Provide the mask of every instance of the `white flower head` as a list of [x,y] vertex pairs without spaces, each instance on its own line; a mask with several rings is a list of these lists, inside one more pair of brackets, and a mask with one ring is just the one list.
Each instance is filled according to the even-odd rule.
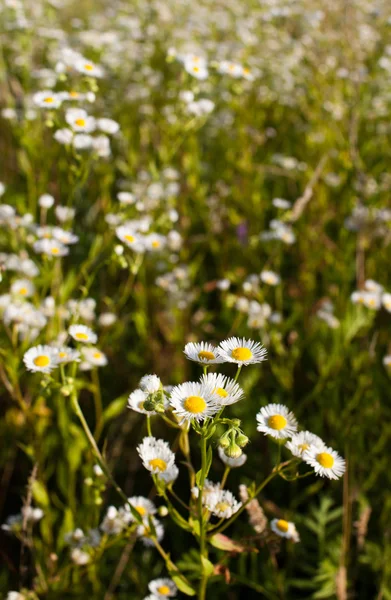
[[389,293],[384,293],[382,296],[381,300],[384,308],[389,312],[391,312],[391,294]]
[[272,271],[268,270],[263,270],[260,274],[260,278],[262,282],[266,283],[267,285],[274,286],[278,285],[281,281],[281,280],[280,276],[276,273]]
[[387,355],[383,357],[383,365],[387,367],[391,367],[391,355]]
[[118,123],[115,121],[109,118],[101,118],[97,120],[97,125],[98,129],[108,134],[115,134],[119,131],[120,127]]
[[224,362],[224,359],[218,355],[217,350],[212,344],[205,342],[196,343],[190,342],[186,344],[184,349],[184,353],[188,359],[197,362],[201,364],[218,364]]
[[221,406],[225,406],[233,404],[241,400],[244,396],[244,392],[238,383],[220,373],[213,373],[201,376],[201,383],[212,388],[212,393],[215,394],[217,403]]
[[56,349],[58,353],[57,356],[59,364],[63,363],[64,364],[75,361],[78,362],[80,361],[80,352],[68,346],[62,346]]
[[142,414],[151,415],[156,414],[156,411],[147,411],[144,407],[145,402],[148,397],[148,393],[145,392],[140,389],[136,389],[129,395],[127,407],[137,412]]
[[169,402],[172,407],[175,414],[183,421],[188,421],[192,420],[201,421],[216,414],[220,410],[220,406],[217,402],[216,397],[211,386],[195,382],[187,382],[176,386],[172,389]]
[[35,290],[35,285],[29,280],[25,279],[21,279],[13,282],[11,286],[11,293],[13,296],[25,298],[30,297],[34,294]]
[[37,92],[33,97],[33,101],[35,105],[41,108],[50,109],[54,109],[58,108],[61,104],[61,97],[56,93],[51,90],[43,90],[45,91]]
[[78,342],[95,344],[97,340],[97,335],[88,327],[84,325],[79,324],[75,324],[70,327],[68,331],[71,337]]
[[55,368],[58,366],[58,351],[50,346],[46,345],[39,345],[29,349],[24,355],[23,360],[26,367],[29,371],[36,372],[50,373]]
[[295,434],[297,430],[297,421],[294,415],[286,406],[279,404],[269,404],[262,408],[257,415],[257,430],[273,437],[277,439],[283,439],[288,438]]
[[279,536],[287,539],[291,539],[295,543],[299,542],[300,538],[295,526],[293,522],[289,522],[285,520],[281,519],[273,519],[270,523],[271,530]]
[[306,463],[314,468],[316,474],[322,477],[327,477],[330,479],[337,479],[343,475],[346,469],[345,460],[340,457],[337,452],[330,448],[325,446],[320,449],[315,446],[310,446],[310,448],[303,453],[303,459]]
[[102,367],[108,365],[108,360],[105,354],[99,349],[95,347],[87,347],[82,349],[83,359],[87,362],[93,367]]
[[252,340],[248,340],[244,338],[232,337],[220,343],[218,349],[218,353],[225,361],[235,363],[238,365],[248,365],[262,362],[266,360],[267,350],[259,343]]
[[149,582],[148,587],[151,592],[156,598],[156,600],[163,600],[164,598],[175,597],[177,593],[178,589],[176,585],[172,579],[166,578],[159,578]]
[[48,209],[52,207],[55,201],[54,197],[49,194],[44,194],[39,197],[38,202],[39,206],[42,208]]
[[35,252],[39,254],[44,254],[48,256],[55,257],[61,257],[65,256],[69,254],[69,249],[65,245],[60,242],[56,240],[50,239],[40,239],[33,243],[35,244],[33,246]]
[[137,448],[138,453],[143,463],[144,467],[152,473],[158,475],[168,471],[175,463],[175,455],[170,449],[168,444],[166,441],[149,436],[143,439],[142,443]]
[[84,109],[74,108],[69,108],[65,114],[65,119],[67,123],[73,131],[78,132],[89,133],[95,130],[96,126],[96,122],[94,117],[89,116]]
[[56,131],[53,136],[55,140],[59,143],[63,145],[68,145],[72,142],[74,135],[71,129],[65,128],[61,128]]
[[290,441],[286,442],[286,447],[290,450],[295,457],[302,458],[304,452],[311,447],[316,447],[320,449],[325,447],[324,443],[320,437],[308,431],[303,431],[293,435]]
[[144,392],[148,394],[152,394],[159,391],[163,387],[160,379],[157,375],[151,374],[153,375],[146,375],[141,378],[139,385],[140,389]]
[[223,518],[228,519],[242,507],[242,503],[237,501],[231,491],[218,489],[208,494],[205,503],[206,508],[215,516],[221,519]]
[[74,65],[75,70],[89,77],[98,78],[103,77],[103,69],[91,61],[83,57],[79,57],[81,58],[76,61]]
[[[157,510],[153,502],[147,498],[140,496],[134,496],[129,498],[128,497],[129,502],[142,518],[144,519],[155,514],[156,514]],[[128,505],[125,505],[125,510],[129,511],[130,515],[130,520],[134,522],[134,518],[130,510]]]
[[219,457],[223,463],[227,466],[231,468],[237,468],[243,466],[247,460],[247,455],[243,452],[240,457],[236,458],[230,458],[226,456],[223,448],[219,446],[218,451]]
[[137,252],[144,252],[145,246],[142,238],[135,230],[135,228],[127,225],[122,225],[116,228],[116,234],[120,241],[130,248]]
[[[148,519],[144,519],[142,524],[137,527],[137,535],[142,539],[143,543],[147,546],[154,546],[154,542],[151,538],[152,532],[149,523]],[[162,524],[156,518],[152,516],[151,518],[156,535],[156,537],[159,542],[163,539],[164,535],[164,529]]]

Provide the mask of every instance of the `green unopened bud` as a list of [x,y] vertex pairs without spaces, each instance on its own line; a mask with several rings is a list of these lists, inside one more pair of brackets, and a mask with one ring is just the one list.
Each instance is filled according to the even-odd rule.
[[236,442],[241,448],[245,447],[248,443],[249,442],[249,438],[244,434],[243,433],[239,433],[236,438]]
[[241,423],[241,420],[236,418],[231,420],[232,425],[236,427],[239,427]]
[[73,386],[65,385],[61,387],[60,391],[62,395],[66,397],[70,396],[71,393],[73,388],[71,387]]
[[160,517],[164,517],[168,515],[168,509],[167,507],[163,505],[164,506],[160,506],[158,510],[158,514]]
[[224,450],[225,455],[229,458],[238,458],[242,455],[242,451],[240,447],[235,443],[233,441],[228,448]]
[[93,485],[93,479],[90,477],[89,477],[84,480],[85,485],[90,487],[91,486]]
[[229,437],[225,434],[223,435],[222,435],[219,441],[219,446],[223,448],[224,449],[229,447],[230,443],[230,441]]
[[153,395],[151,395],[144,401],[143,408],[147,411],[154,411],[155,409],[155,402],[153,398]]

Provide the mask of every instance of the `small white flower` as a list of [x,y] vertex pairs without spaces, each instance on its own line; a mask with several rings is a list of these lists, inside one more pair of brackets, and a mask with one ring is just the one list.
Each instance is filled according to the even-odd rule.
[[79,362],[80,360],[80,352],[68,346],[62,346],[58,348],[57,349],[58,353],[57,355],[58,361],[61,365],[61,363],[66,364],[70,362]]
[[286,406],[279,404],[269,404],[262,408],[257,415],[257,430],[273,437],[277,439],[284,439],[292,436],[297,430],[297,421],[294,415]]
[[65,222],[70,221],[74,218],[75,214],[75,209],[70,207],[57,205],[55,208],[55,214],[57,218],[61,223]]
[[365,290],[367,291],[376,293],[381,294],[383,290],[383,286],[375,281],[371,279],[367,279],[364,283]]
[[[137,535],[142,539],[143,543],[147,546],[154,546],[154,542],[151,538],[152,532],[149,523],[146,518],[142,525],[137,526]],[[152,517],[152,521],[156,534],[157,539],[160,543],[164,536],[164,529],[162,524],[154,517]]]
[[53,238],[56,239],[65,245],[71,245],[77,243],[79,239],[77,235],[73,234],[71,231],[65,230],[59,227],[55,226],[52,230]]
[[168,443],[163,440],[154,438],[150,436],[143,439],[142,443],[137,448],[138,453],[142,461],[145,468],[154,474],[159,475],[169,470],[174,465],[175,459],[175,455],[170,449]]
[[322,477],[327,477],[330,479],[337,479],[343,475],[346,469],[345,460],[340,457],[337,452],[332,449],[325,446],[321,449],[315,446],[310,446],[310,448],[304,452],[302,457],[305,462],[314,468],[316,474]]
[[172,579],[166,578],[159,578],[149,582],[148,587],[152,594],[154,594],[157,600],[162,600],[169,597],[175,597],[177,593],[178,589]]
[[295,526],[293,522],[289,522],[285,520],[281,519],[273,519],[270,523],[271,530],[279,536],[287,539],[291,539],[295,543],[299,542],[300,538]]
[[158,391],[162,388],[162,384],[160,378],[156,375],[144,375],[140,381],[139,385],[142,391],[146,392],[148,394],[152,394]]
[[237,501],[231,492],[227,490],[222,490],[218,489],[208,494],[205,503],[206,508],[214,515],[219,518],[223,518],[228,519],[239,510],[243,503]]
[[105,312],[100,315],[98,321],[99,325],[103,327],[109,327],[113,325],[117,320],[117,316],[113,313],[109,312]]
[[391,367],[391,355],[387,355],[383,357],[383,365],[387,367]]
[[33,100],[34,104],[35,104],[41,108],[54,109],[58,108],[61,104],[61,97],[56,93],[51,90],[43,90],[45,91],[38,92],[33,96]]
[[102,351],[95,347],[89,347],[87,348],[82,348],[82,353],[84,360],[94,367],[102,367],[107,365],[108,361],[106,355]]
[[128,247],[132,249],[137,252],[143,252],[145,248],[143,241],[139,234],[135,230],[135,228],[127,225],[122,225],[117,227],[115,231],[118,238]]
[[291,451],[294,456],[301,458],[304,452],[312,446],[319,448],[325,447],[324,443],[320,437],[308,431],[303,431],[293,435],[290,441],[286,442],[286,447]]
[[289,209],[291,206],[291,202],[285,199],[281,198],[274,198],[272,201],[273,206],[280,208],[284,210]]
[[101,78],[103,75],[103,69],[99,66],[83,57],[82,57],[75,62],[74,67],[77,71],[88,76],[88,77]]
[[13,282],[11,286],[11,295],[18,297],[23,297],[25,298],[30,297],[34,294],[35,290],[35,285],[29,280],[25,279],[21,279]]
[[183,421],[195,420],[200,421],[212,416],[220,410],[220,406],[217,403],[216,396],[213,392],[211,386],[193,382],[187,382],[176,386],[172,389],[169,402],[173,409],[173,412]]
[[76,564],[80,566],[81,566],[85,565],[89,563],[91,559],[91,557],[88,553],[84,551],[79,548],[74,548],[71,552],[71,560]]
[[272,271],[265,270],[260,273],[260,277],[261,281],[262,281],[268,285],[274,286],[278,285],[281,281],[281,280],[280,276],[276,273]]
[[109,118],[101,118],[97,120],[97,125],[98,129],[99,129],[105,133],[110,134],[115,134],[119,131],[120,127],[118,123],[115,121]]
[[212,388],[212,393],[216,395],[217,403],[221,406],[225,406],[233,404],[241,400],[244,396],[244,392],[238,383],[220,373],[210,373],[201,377],[201,383]]
[[92,147],[93,143],[93,139],[90,135],[82,133],[76,133],[73,138],[72,143],[74,148],[78,150],[83,150]]
[[76,132],[80,132],[89,133],[95,130],[96,126],[96,122],[94,118],[88,115],[84,109],[73,108],[69,108],[65,114],[65,119],[69,126]]
[[197,362],[201,364],[218,364],[224,362],[223,358],[219,356],[216,348],[212,344],[204,342],[196,343],[190,342],[186,344],[184,349],[184,353],[188,359]]
[[117,198],[121,204],[131,205],[135,203],[136,199],[135,195],[133,193],[126,191],[122,191],[117,193]]
[[58,354],[57,350],[47,345],[40,345],[31,348],[24,354],[23,361],[26,367],[29,371],[38,372],[49,373],[58,366]]
[[72,338],[79,342],[96,344],[97,339],[97,335],[88,327],[84,325],[79,324],[75,324],[70,327],[68,331]]
[[49,194],[44,194],[39,197],[38,202],[39,206],[42,208],[48,209],[52,207],[55,201],[54,197]]
[[243,452],[240,457],[236,458],[230,458],[226,456],[223,448],[219,446],[218,451],[219,457],[223,463],[227,466],[231,468],[235,468],[243,466],[247,460],[247,455]]
[[225,361],[235,363],[239,365],[246,365],[258,363],[266,360],[267,351],[260,343],[242,338],[233,337],[221,342],[218,348],[218,353]]
[[[156,514],[157,510],[153,502],[147,498],[140,496],[129,497],[128,499],[130,503],[143,519]],[[131,517],[131,521],[134,521],[134,518],[130,510],[128,505],[125,505],[125,510],[129,511]]]
[[58,129],[54,134],[54,139],[61,144],[65,145],[69,145],[72,141],[74,136],[73,131],[67,128],[61,128],[63,129]]
[[151,415],[157,413],[154,411],[148,411],[144,409],[144,404],[149,395],[140,389],[137,389],[129,395],[127,407],[131,409],[142,414]]
[[41,239],[34,242],[33,247],[34,251],[39,254],[44,254],[48,256],[55,257],[61,257],[65,256],[69,254],[69,249],[65,245],[60,242],[56,240],[50,239]]
[[391,312],[391,294],[389,293],[384,293],[382,296],[381,300],[384,307],[388,312]]

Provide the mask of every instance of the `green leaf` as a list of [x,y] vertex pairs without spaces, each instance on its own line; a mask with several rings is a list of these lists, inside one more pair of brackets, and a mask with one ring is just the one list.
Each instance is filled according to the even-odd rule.
[[39,504],[44,507],[48,507],[50,503],[49,495],[48,494],[45,487],[40,481],[36,480],[35,480],[32,485],[32,492],[34,500]]
[[214,566],[212,562],[210,561],[205,557],[201,556],[201,564],[202,562],[203,571],[206,576],[209,576],[213,574],[214,572]]
[[210,543],[216,548],[229,552],[238,552],[236,553],[244,552],[247,548],[241,544],[222,534],[217,533],[210,538]]
[[104,424],[120,415],[124,410],[126,406],[127,400],[127,396],[121,396],[110,403],[108,407],[104,410],[103,414],[103,418]]
[[185,580],[180,576],[171,571],[170,574],[171,579],[172,579],[180,591],[185,594],[189,596],[195,596],[196,592],[186,580]]

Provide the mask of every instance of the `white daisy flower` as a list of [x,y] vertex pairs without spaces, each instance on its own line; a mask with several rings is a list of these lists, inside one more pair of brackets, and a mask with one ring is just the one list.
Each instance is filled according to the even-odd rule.
[[205,342],[196,343],[190,342],[185,345],[184,352],[188,359],[197,362],[201,364],[218,364],[224,362],[224,359],[218,355],[217,350],[212,344]]
[[252,340],[247,340],[243,338],[232,337],[220,343],[218,349],[218,353],[225,361],[235,363],[239,365],[246,365],[258,363],[266,360],[267,350],[259,343]]
[[40,345],[31,348],[24,354],[23,361],[26,367],[29,371],[38,372],[49,373],[58,366],[58,351],[55,349],[47,345]]
[[217,403],[216,397],[211,387],[201,383],[191,382],[187,382],[176,386],[172,389],[169,402],[172,407],[175,414],[180,418],[182,422],[194,419],[200,421],[212,416],[220,410],[220,406]]
[[149,436],[143,439],[142,443],[137,447],[137,451],[142,461],[145,468],[154,474],[159,475],[169,470],[175,464],[175,455],[170,449],[168,444],[166,441]]
[[231,468],[237,468],[243,466],[247,460],[247,455],[243,452],[240,457],[236,458],[230,458],[226,456],[223,448],[219,446],[218,451],[219,457],[223,463],[227,466]]
[[92,366],[100,367],[107,366],[108,362],[106,355],[102,351],[95,347],[88,347],[86,348],[82,348],[82,353],[84,360]]
[[69,108],[65,114],[65,119],[68,125],[76,132],[80,132],[89,133],[95,130],[96,126],[96,122],[94,117],[89,116],[84,109],[74,108]]
[[156,411],[149,411],[145,410],[144,405],[145,402],[148,397],[148,394],[140,389],[137,389],[129,395],[127,407],[139,413],[147,415],[152,415],[157,414]]
[[387,355],[383,357],[383,365],[385,365],[387,367],[391,367],[391,355]]
[[160,378],[156,375],[144,375],[140,381],[139,385],[142,391],[146,392],[148,394],[152,394],[159,391],[163,387]]
[[243,503],[237,501],[231,492],[227,490],[223,490],[215,490],[208,494],[205,504],[206,508],[215,516],[221,519],[222,518],[228,519],[239,510]]
[[331,448],[324,446],[321,450],[315,446],[310,446],[310,448],[304,452],[302,458],[307,464],[314,468],[316,474],[322,477],[327,477],[330,479],[337,479],[343,475],[346,469],[345,460],[337,454],[338,453]]
[[295,457],[302,458],[304,452],[312,446],[316,447],[320,449],[325,447],[323,440],[318,436],[308,431],[303,431],[293,435],[290,441],[286,442],[286,447],[290,450]]
[[135,203],[136,199],[135,195],[132,193],[127,191],[117,192],[117,198],[121,204],[131,205]]
[[73,131],[67,128],[61,128],[63,129],[58,129],[54,134],[54,139],[59,143],[65,145],[71,144],[72,141],[74,136]]
[[154,233],[152,233],[144,237],[145,248],[148,250],[153,251],[159,251],[163,249],[166,245],[167,241],[165,237],[162,235]]
[[277,439],[284,439],[292,436],[297,430],[297,421],[294,415],[286,406],[279,404],[269,404],[262,408],[261,408],[256,418],[258,423],[257,430],[273,437]]
[[30,297],[34,294],[35,290],[35,285],[29,280],[25,279],[21,279],[13,282],[11,286],[11,294],[18,297],[23,297],[25,298]]
[[91,61],[82,57],[76,61],[74,65],[75,70],[90,77],[101,78],[103,75],[103,69]]
[[163,480],[166,484],[167,485],[168,485],[174,482],[177,478],[179,474],[179,470],[177,466],[175,465],[174,465],[166,471],[158,475],[159,479]]
[[33,99],[34,104],[42,108],[50,109],[54,109],[58,108],[61,104],[61,97],[56,93],[51,90],[44,90],[34,94]]
[[80,360],[80,352],[68,346],[62,346],[57,349],[58,353],[57,356],[59,364],[60,363],[66,364],[70,362],[75,362],[73,361],[79,362]]
[[97,120],[97,125],[98,129],[99,129],[105,133],[110,134],[116,134],[119,130],[120,128],[119,123],[109,118],[101,118]]
[[[139,514],[143,519],[147,518],[149,516],[156,514],[157,510],[153,502],[147,498],[140,496],[129,497],[128,500],[133,507]],[[130,520],[134,522],[134,518],[130,510],[128,505],[125,505],[125,510],[129,511],[131,516]]]
[[50,239],[40,239],[33,244],[33,248],[36,253],[43,254],[54,257],[61,257],[65,256],[69,254],[69,249],[65,245],[60,242],[56,240]]
[[271,530],[279,536],[287,539],[291,539],[295,543],[299,542],[300,538],[295,526],[293,522],[289,522],[285,520],[281,519],[273,519],[270,523]]
[[209,74],[208,70],[204,64],[199,64],[191,60],[186,60],[184,63],[184,67],[187,72],[191,75],[197,79],[202,80],[207,79]]
[[[208,496],[214,492],[218,492],[221,488],[219,483],[215,483],[207,479],[206,479],[204,483],[202,494],[202,502],[204,506],[207,501],[208,501]],[[199,488],[196,486],[191,489],[191,493],[193,497],[197,499],[199,496]]]
[[79,237],[71,232],[72,231],[65,230],[59,227],[55,226],[52,230],[52,234],[55,239],[59,240],[62,244],[67,245],[71,245],[77,243],[79,239]]
[[86,552],[78,548],[74,548],[71,552],[71,559],[73,562],[79,566],[81,566],[85,565],[89,563],[91,559],[91,556]]
[[38,202],[39,206],[42,208],[48,209],[52,207],[55,201],[54,197],[49,194],[44,194],[39,197]]
[[274,198],[272,201],[273,206],[286,210],[290,208],[291,206],[291,202],[285,199],[281,198]]
[[268,285],[274,286],[278,285],[281,281],[281,280],[280,276],[276,273],[272,271],[268,270],[264,270],[260,273],[260,277],[261,281],[262,281]]
[[75,324],[70,327],[68,331],[71,337],[77,341],[85,343],[90,343],[94,344],[97,340],[97,335],[88,327],[84,325],[80,324]]
[[93,145],[94,138],[88,134],[80,133],[76,133],[73,138],[72,143],[74,148],[78,150],[84,150],[92,147]]
[[361,304],[369,308],[376,310],[380,309],[381,303],[381,295],[375,292],[361,291],[356,291],[352,293],[351,298],[352,302],[356,304]]
[[58,220],[63,223],[64,222],[71,221],[74,217],[76,212],[74,208],[72,208],[65,206],[57,205],[55,208],[55,214]]
[[143,252],[145,248],[143,240],[137,232],[136,234],[135,228],[127,225],[122,225],[117,227],[115,231],[118,238],[128,247],[138,252]]
[[384,308],[389,312],[391,312],[391,294],[389,293],[384,293],[382,296],[381,300]]
[[123,511],[119,510],[113,506],[109,506],[106,512],[106,514],[100,526],[100,528],[105,534],[110,535],[118,535],[126,528],[128,523],[126,518],[124,518]]
[[[141,539],[146,546],[154,546],[154,542],[151,538],[152,533],[147,519],[145,519],[142,525],[137,526],[137,534]],[[157,539],[160,543],[164,536],[164,529],[162,524],[155,517],[151,517],[152,521],[156,534]]]
[[365,290],[376,293],[381,294],[383,290],[383,286],[375,281],[371,279],[367,279],[364,283]]
[[237,382],[219,373],[212,373],[201,376],[201,383],[212,388],[212,392],[217,396],[217,403],[221,406],[227,406],[236,403],[244,397],[244,392]]
[[169,597],[175,597],[177,593],[178,589],[175,583],[171,579],[167,578],[159,578],[149,582],[148,587],[152,594],[154,594],[157,600],[162,600]]

